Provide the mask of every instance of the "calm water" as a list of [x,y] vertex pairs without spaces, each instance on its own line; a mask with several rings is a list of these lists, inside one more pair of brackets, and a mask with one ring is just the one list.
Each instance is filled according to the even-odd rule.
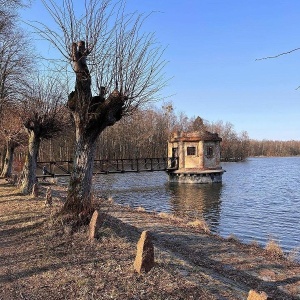
[[194,219],[203,215],[213,231],[225,237],[233,234],[245,242],[256,241],[263,245],[271,238],[279,242],[283,249],[287,251],[300,247],[300,157],[291,158],[251,158],[241,163],[224,163],[223,168],[227,171],[223,176],[223,184],[205,185],[173,184],[168,182],[167,176],[164,172],[134,173],[100,175],[95,178],[95,190],[102,196],[110,196],[118,203],[134,207],[143,206],[147,211],[167,212],[179,215],[185,214]]

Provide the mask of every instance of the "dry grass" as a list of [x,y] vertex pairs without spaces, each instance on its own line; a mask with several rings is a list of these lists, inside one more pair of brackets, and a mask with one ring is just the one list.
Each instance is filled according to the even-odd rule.
[[265,250],[271,257],[278,258],[284,257],[284,253],[282,249],[279,244],[279,243],[272,239],[271,239],[266,243]]
[[300,257],[300,248],[294,248],[296,249],[292,249],[287,255],[287,259],[292,262],[296,262],[294,261],[298,260],[296,259]]
[[143,207],[140,206],[135,209],[139,212],[144,212],[147,210]]
[[110,195],[107,200],[109,204],[114,204],[114,200]]
[[174,221],[181,222],[183,219],[174,215],[175,214],[171,214],[164,212],[160,212],[156,215],[161,218],[170,220]]
[[[45,207],[43,196],[35,199],[18,194],[12,186],[0,183],[0,222],[1,226],[0,245],[0,300],[27,299],[33,300],[48,299],[88,300],[97,299],[140,299],[158,300],[201,299],[224,299],[233,300],[246,298],[236,294],[236,286],[240,286],[244,289],[245,285],[262,284],[261,280],[257,280],[254,275],[249,278],[243,278],[248,270],[243,270],[243,254],[251,266],[252,274],[261,267],[256,258],[242,252],[242,248],[210,235],[206,235],[186,226],[187,222],[169,214],[150,214],[131,209],[125,209],[119,206],[112,206],[106,201],[100,200],[108,206],[103,205],[102,213],[103,221],[94,244],[88,241],[88,226],[83,226],[74,231],[70,229],[68,218],[58,218],[55,213],[61,208],[61,190],[53,188],[54,198],[53,208]],[[146,223],[151,225],[151,232],[157,226],[162,237],[164,237],[162,249],[155,248],[156,266],[148,273],[139,275],[134,272],[133,264],[136,253],[136,244],[139,238],[138,225],[144,228]],[[288,269],[288,271],[278,282],[282,282],[288,278],[297,278],[300,268]],[[291,281],[288,287],[297,296],[297,282]],[[114,216],[110,211],[119,212],[130,222],[128,223]],[[261,262],[265,268],[268,264],[274,268],[275,264],[268,262],[268,256]],[[226,269],[230,264],[234,266],[230,274],[231,278],[227,277]],[[279,265],[281,274],[286,266],[282,260]],[[199,227],[202,219],[192,222],[194,227]],[[155,240],[155,245],[159,244],[160,240]],[[223,285],[221,278],[226,277]],[[292,299],[279,297],[274,299]],[[237,264],[233,265],[238,256]],[[273,291],[278,291],[275,285]],[[198,234],[201,239],[199,243]]]
[[235,235],[231,233],[227,238],[228,241],[236,243],[241,243],[238,237]]
[[170,214],[165,212],[159,212],[157,215],[161,218],[171,219],[173,215]]
[[249,245],[250,247],[259,248],[260,246],[258,242],[259,241],[253,240],[249,243]]
[[17,194],[11,186],[5,188],[1,185],[0,194],[1,213],[0,218],[1,225],[0,248],[0,300],[17,300],[22,299],[39,300],[66,299],[70,300],[109,299],[186,299],[186,295],[189,295],[188,299],[216,299],[216,298],[196,284],[179,275],[171,266],[157,257],[155,267],[149,273],[140,275],[134,272],[133,264],[136,252],[136,239],[130,228],[125,227],[119,222],[113,218],[107,218],[99,230],[99,239],[92,244],[88,242],[87,232],[89,227],[81,227],[72,233],[68,224],[68,218],[54,218],[55,213],[60,207],[60,203],[55,201],[53,208],[45,207],[43,197],[38,199]]
[[206,233],[211,233],[210,229],[206,221],[202,218],[203,219],[197,219],[194,221],[188,222],[187,225],[192,227],[201,229],[202,230]]

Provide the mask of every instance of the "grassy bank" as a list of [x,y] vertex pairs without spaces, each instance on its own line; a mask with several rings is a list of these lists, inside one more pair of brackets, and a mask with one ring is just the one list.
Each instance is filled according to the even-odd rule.
[[[246,299],[250,289],[263,290],[275,299],[300,299],[300,265],[291,262],[281,255],[273,255],[255,245],[244,245],[234,240],[226,240],[202,230],[203,224],[195,222],[189,224],[184,220],[173,218],[169,216],[147,213],[141,209],[135,210],[115,205],[109,201],[97,200],[94,204],[99,207],[102,213],[103,220],[98,239],[93,243],[88,242],[87,233],[88,228],[84,226],[74,231],[64,219],[54,217],[60,206],[65,193],[64,189],[58,186],[52,185],[54,204],[52,208],[44,206],[44,196],[48,184],[41,185],[41,197],[35,198],[19,194],[14,186],[7,184],[4,180],[0,180],[0,222],[1,226],[0,239],[0,300],[17,299],[175,299]],[[136,252],[136,245],[141,231],[147,229],[152,233],[155,247],[155,266],[149,273],[140,275],[134,272],[133,265]]]

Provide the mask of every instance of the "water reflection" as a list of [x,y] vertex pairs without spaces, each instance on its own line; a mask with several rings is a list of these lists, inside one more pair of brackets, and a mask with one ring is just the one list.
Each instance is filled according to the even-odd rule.
[[218,232],[220,223],[221,213],[221,195],[223,187],[221,183],[207,184],[181,184],[168,182],[166,174],[162,172],[155,172],[151,173],[136,173],[101,175],[94,177],[94,188],[97,196],[106,198],[111,197],[118,203],[124,205],[128,205],[132,207],[142,207],[149,211],[173,213],[178,216],[185,216],[192,220],[203,217],[209,225],[212,231]]
[[101,196],[107,197],[111,197],[118,203],[124,205],[128,205],[132,207],[137,207],[141,206],[148,211],[152,211],[172,213],[178,216],[184,216],[194,220],[203,216],[205,220],[209,223],[210,227],[213,231],[218,231],[221,214],[221,202],[222,184],[181,184],[168,182],[166,174],[162,172],[155,172],[153,173],[137,173],[117,175],[114,174],[96,177],[94,183],[96,189]]
[[184,184],[169,183],[168,188],[170,196],[170,200],[171,208],[176,215],[182,215],[183,213],[190,218],[193,219],[199,218],[203,216],[210,225],[211,229],[217,229],[220,223],[221,207],[221,202],[222,184],[211,184],[207,185],[201,184],[196,185]]

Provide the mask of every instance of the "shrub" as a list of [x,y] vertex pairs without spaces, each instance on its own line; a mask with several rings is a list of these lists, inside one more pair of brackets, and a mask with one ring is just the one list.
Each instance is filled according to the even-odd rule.
[[205,233],[210,233],[210,229],[206,221],[202,218],[203,219],[196,219],[195,221],[189,222],[186,224],[189,226],[202,229]]
[[271,256],[275,258],[283,257],[284,255],[284,253],[279,244],[274,240],[272,239],[268,241],[265,247],[265,251]]

